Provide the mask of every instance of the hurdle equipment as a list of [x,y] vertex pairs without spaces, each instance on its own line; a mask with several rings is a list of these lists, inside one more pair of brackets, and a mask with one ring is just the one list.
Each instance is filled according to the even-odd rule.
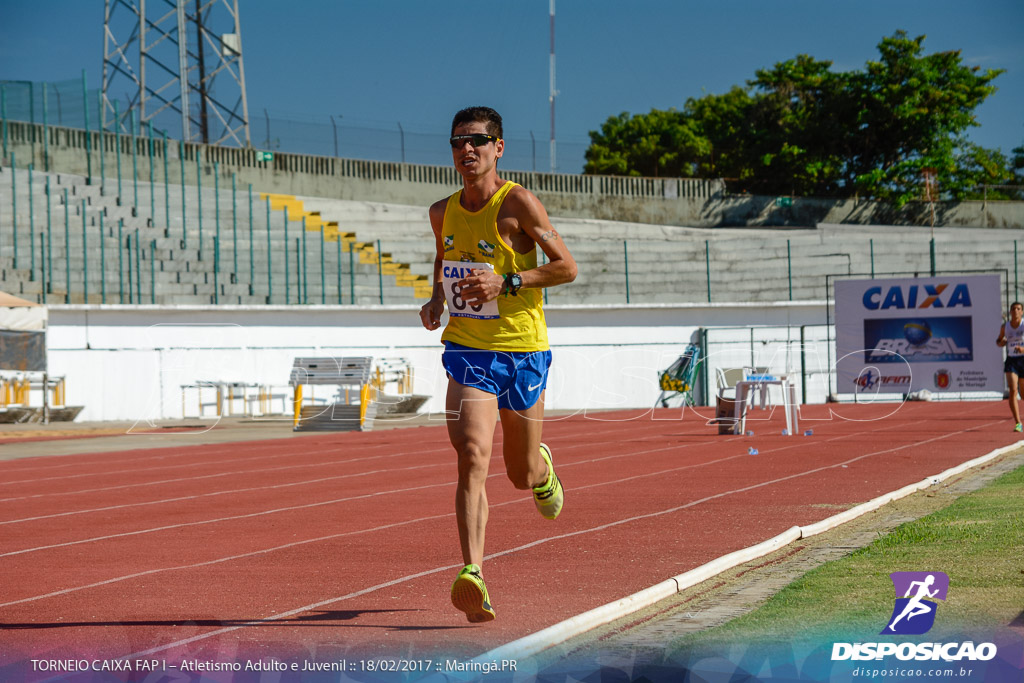
[[[293,431],[371,431],[377,410],[378,390],[373,381],[373,357],[345,357],[341,358],[321,357],[300,357],[294,359],[289,384],[293,387],[294,414]],[[325,385],[337,387],[337,394],[333,403],[321,405],[303,405],[303,387],[307,385]]]
[[[15,372],[0,370],[0,424],[60,422],[73,422],[85,406],[67,406],[65,398],[66,394],[66,380],[64,376],[52,376],[42,372]],[[34,396],[40,401],[40,405],[32,405]]]
[[[212,408],[216,417],[246,416],[252,418],[271,415],[287,414],[287,394],[274,392],[274,386],[266,384],[246,382],[214,380],[199,380],[193,383],[180,385],[181,391],[182,418],[192,417],[188,407],[192,402],[187,399],[189,392],[195,391],[196,418],[206,418],[206,408]],[[282,409],[276,412],[272,409],[274,399],[282,399]],[[204,401],[204,395],[213,397],[213,401]],[[237,410],[240,402],[241,410]]]
[[415,414],[430,399],[429,395],[414,394],[414,369],[412,364],[407,358],[377,358],[371,381],[378,391],[377,398],[377,416],[401,414]]

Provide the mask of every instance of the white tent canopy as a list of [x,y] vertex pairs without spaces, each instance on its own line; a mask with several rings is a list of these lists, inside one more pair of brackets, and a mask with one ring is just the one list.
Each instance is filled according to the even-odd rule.
[[47,311],[46,307],[14,296],[0,291],[0,330],[19,331],[38,331],[45,330],[47,326]]

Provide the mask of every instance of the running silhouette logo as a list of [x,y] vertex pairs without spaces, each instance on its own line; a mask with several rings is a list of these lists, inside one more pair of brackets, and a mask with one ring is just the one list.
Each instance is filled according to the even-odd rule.
[[907,635],[918,635],[926,633],[933,627],[938,607],[936,600],[945,600],[948,594],[949,578],[944,572],[895,572],[890,574],[896,593],[895,605],[887,626],[880,634],[885,635],[896,634]]

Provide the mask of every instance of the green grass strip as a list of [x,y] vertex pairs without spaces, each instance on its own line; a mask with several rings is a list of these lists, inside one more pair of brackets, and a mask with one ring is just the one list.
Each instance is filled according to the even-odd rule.
[[942,510],[905,524],[845,558],[819,566],[779,592],[758,609],[717,628],[683,637],[672,643],[668,651],[722,643],[774,640],[840,640],[850,633],[879,633],[886,624],[894,605],[894,589],[888,574],[895,571],[943,571],[951,578],[947,600],[939,604],[938,619],[928,638],[937,639],[969,629],[999,629],[1021,617],[1024,606],[1024,466],[1000,477],[986,487],[962,496]]

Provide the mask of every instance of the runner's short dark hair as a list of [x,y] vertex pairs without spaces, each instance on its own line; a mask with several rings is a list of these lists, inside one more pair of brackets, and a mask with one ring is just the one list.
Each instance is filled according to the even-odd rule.
[[482,122],[486,124],[486,128],[489,134],[497,136],[499,138],[503,138],[503,131],[502,118],[499,113],[490,107],[477,106],[465,108],[456,113],[453,119],[451,129],[451,134],[454,135],[455,128],[461,124],[473,122]]

